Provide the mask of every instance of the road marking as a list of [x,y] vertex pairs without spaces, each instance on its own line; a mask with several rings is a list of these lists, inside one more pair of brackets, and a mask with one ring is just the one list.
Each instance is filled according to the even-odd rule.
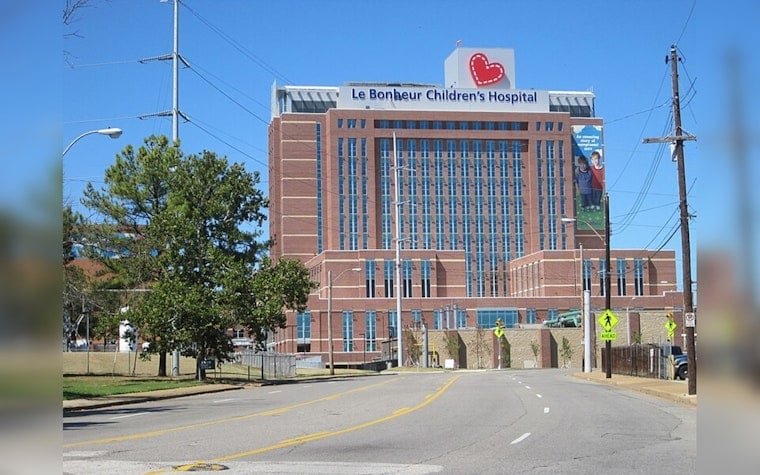
[[532,434],[530,433],[526,433],[512,441],[510,445],[513,445],[521,442],[527,438]]
[[181,431],[194,429],[244,420],[256,417],[270,416],[284,413],[299,408],[338,398],[347,395],[372,389],[399,380],[394,378],[377,383],[337,393],[333,395],[324,397],[274,409],[250,414],[175,427],[153,431],[109,438],[89,440],[61,445],[64,448],[113,443],[161,436]]
[[274,391],[269,391],[268,394],[273,394],[280,393],[283,391],[281,390],[276,390]]
[[542,398],[542,395],[537,393],[536,395],[538,398]]
[[104,455],[108,453],[107,451],[72,451],[68,452],[64,452],[62,457],[90,458]]
[[228,398],[226,399],[214,400],[213,403],[220,403],[227,402],[235,400],[234,398]]
[[420,403],[414,406],[398,410],[389,415],[360,424],[335,431],[321,432],[284,440],[276,444],[230,455],[221,457],[214,459],[215,462],[222,462],[251,456],[270,451],[314,441],[330,437],[341,435],[368,428],[397,418],[404,415],[409,414],[425,407],[433,402],[452,386],[461,376],[454,376],[433,395]]
[[[351,462],[329,462],[309,460],[307,461],[242,461],[225,463],[231,473],[252,474],[258,473],[265,474],[324,474],[343,475],[366,474],[390,474],[423,475],[443,472],[444,468],[440,465]],[[99,460],[95,461],[89,460],[63,460],[63,473],[74,473],[78,474],[87,473],[110,473],[115,474],[122,473],[137,474],[146,473],[155,468],[156,463],[135,461],[115,460]],[[180,465],[168,461],[164,465],[172,465],[172,473],[183,471],[190,471],[194,468],[200,468],[201,463]],[[209,463],[209,470],[214,470],[213,465]]]
[[549,407],[545,407],[544,409],[544,413],[546,414],[550,412],[550,408]]
[[138,416],[147,414],[147,412],[139,412],[141,413],[136,413],[118,416],[113,417],[109,418],[112,420],[128,418]]
[[531,389],[529,385],[528,387],[526,384],[525,388],[527,389]]

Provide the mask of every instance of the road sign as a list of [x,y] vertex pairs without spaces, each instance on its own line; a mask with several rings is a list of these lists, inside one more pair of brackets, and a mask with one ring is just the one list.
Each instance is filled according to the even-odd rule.
[[616,341],[617,337],[616,332],[608,331],[606,331],[601,333],[601,339],[605,341]]
[[669,318],[665,325],[667,332],[668,337],[671,341],[674,337],[674,333],[677,326],[677,324],[670,318]]
[[496,327],[494,330],[494,335],[498,338],[500,338],[504,335],[504,331],[502,327]]
[[619,320],[615,314],[611,310],[607,309],[600,315],[597,321],[603,327],[605,331],[609,332],[618,324]]
[[684,316],[685,327],[695,327],[695,313],[693,312],[686,312]]

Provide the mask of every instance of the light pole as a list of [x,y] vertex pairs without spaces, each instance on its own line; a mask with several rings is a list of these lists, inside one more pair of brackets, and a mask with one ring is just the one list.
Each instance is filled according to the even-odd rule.
[[[332,271],[328,269],[328,304],[327,315],[328,337],[328,360],[330,368],[330,375],[335,375],[334,366],[333,339],[332,324],[332,286],[333,284]],[[345,269],[336,276],[335,280],[337,280],[344,274],[350,271],[357,272],[361,271],[361,268],[355,267],[356,268]]]
[[66,154],[71,148],[74,144],[84,137],[88,135],[97,134],[102,135],[106,135],[114,139],[119,138],[122,134],[122,129],[118,128],[107,128],[103,129],[92,130],[85,132],[78,136],[73,140],[69,144],[63,151],[61,155],[62,159]]
[[396,212],[395,221],[395,257],[396,301],[397,357],[397,368],[403,368],[402,341],[402,293],[401,270],[400,252],[401,240],[400,232],[401,218],[401,211],[403,204],[400,200],[399,174],[401,173],[402,168],[399,163],[399,159],[397,151],[397,141],[395,131],[392,136],[393,140],[393,171]]
[[[609,208],[609,196],[607,192],[604,195],[605,237],[600,236],[598,232],[588,222],[581,220],[580,221],[588,225],[595,235],[604,242],[605,248],[605,271],[604,280],[605,310],[610,312],[611,302],[610,267],[611,266]],[[590,364],[590,327],[589,321],[585,321],[584,340],[589,342],[585,345],[584,354],[587,364]],[[611,378],[612,373],[611,370],[611,340],[605,340],[605,350],[607,357],[606,374],[606,378]],[[561,218],[561,222],[572,223],[579,221],[578,218]],[[586,365],[584,365],[584,372],[586,372]]]

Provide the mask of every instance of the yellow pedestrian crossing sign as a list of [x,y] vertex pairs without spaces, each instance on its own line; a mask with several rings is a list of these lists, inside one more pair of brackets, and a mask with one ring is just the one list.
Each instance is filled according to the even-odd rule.
[[616,315],[610,310],[606,309],[600,316],[597,321],[603,327],[606,332],[610,332],[618,323],[619,321]]
[[665,326],[666,329],[668,334],[668,338],[672,340],[674,338],[675,332],[677,325],[672,318],[669,318]]
[[494,331],[494,335],[498,338],[501,338],[504,334],[504,330],[502,327],[498,326],[492,331]]

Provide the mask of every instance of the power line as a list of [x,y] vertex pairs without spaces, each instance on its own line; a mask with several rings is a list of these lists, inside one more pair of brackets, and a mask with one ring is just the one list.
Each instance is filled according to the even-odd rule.
[[188,6],[186,2],[182,2],[182,6],[192,14],[200,21],[249,59],[266,71],[278,77],[288,84],[293,83],[288,78],[253,53],[238,42],[225,33],[219,28],[212,24]]

